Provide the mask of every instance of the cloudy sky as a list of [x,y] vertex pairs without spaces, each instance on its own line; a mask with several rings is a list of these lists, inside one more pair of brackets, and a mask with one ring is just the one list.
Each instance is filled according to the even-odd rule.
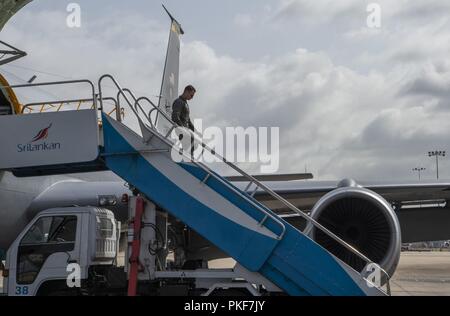
[[[446,0],[386,0],[380,1],[342,0],[240,0],[164,0],[166,5],[180,21],[186,33],[182,38],[180,87],[190,82],[199,89],[191,105],[191,116],[203,118],[205,126],[257,126],[280,127],[280,173],[309,171],[319,180],[351,177],[360,180],[392,181],[418,179],[413,167],[425,167],[423,178],[431,180],[436,177],[435,161],[426,154],[430,150],[450,150],[450,2]],[[162,10],[160,1],[131,0],[127,1],[97,0],[78,0],[81,10],[81,28],[69,28],[66,23],[68,1],[36,0],[27,6],[3,28],[1,39],[29,53],[28,57],[0,69],[12,83],[22,82],[37,74],[40,81],[68,78],[89,78],[94,80],[104,73],[113,73],[126,86],[154,98],[159,92],[170,21]],[[373,1],[381,7],[381,28],[369,28],[367,7]],[[439,164],[441,178],[450,179],[450,161],[446,156]],[[20,91],[21,100],[29,101],[30,96]],[[54,92],[40,91],[48,95]]]

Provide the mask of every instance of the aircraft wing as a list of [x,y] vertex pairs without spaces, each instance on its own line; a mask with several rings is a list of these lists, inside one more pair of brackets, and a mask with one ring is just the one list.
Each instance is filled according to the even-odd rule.
[[[259,181],[284,181],[303,180],[312,179],[313,175],[310,173],[298,173],[296,174],[282,174],[256,175],[252,175],[253,177]],[[248,179],[244,176],[227,176],[225,177],[228,181],[235,182],[248,182]]]
[[[399,206],[394,209],[399,220],[402,233],[402,241],[406,243],[410,242],[440,240],[450,239],[450,207],[445,202],[450,199],[450,182],[405,183],[357,183],[361,186],[378,193],[391,204]],[[277,193],[302,210],[311,210],[314,205],[322,196],[338,187],[338,181],[288,181],[284,182],[270,182],[264,183]],[[286,209],[277,201],[267,194],[257,190],[255,197],[259,200],[278,213],[285,213]],[[245,184],[238,184],[240,188],[245,188]]]
[[[381,195],[389,202],[397,204],[409,204],[414,201],[445,200],[450,200],[450,182],[411,183],[357,183],[360,185]],[[266,182],[265,184],[282,196],[301,209],[311,209],[318,200],[325,194],[337,188],[339,181],[286,181],[284,182]],[[274,199],[269,195],[259,191],[257,191],[255,195],[257,199],[266,202],[273,209],[281,209],[284,207],[279,203],[275,203]],[[242,183],[241,188],[246,186]]]
[[[434,183],[393,183],[389,184],[363,183],[358,184],[381,195],[390,203],[402,205],[394,210],[400,222],[402,241],[405,243],[422,241],[443,240],[450,240],[450,209],[444,202],[450,199],[450,182],[436,182]],[[132,194],[125,186],[123,182],[111,179],[113,181],[97,182],[71,181],[57,183],[45,190],[33,201],[28,210],[28,216],[33,216],[40,210],[63,205],[90,205],[101,206],[99,196],[115,196],[118,203],[112,208],[119,217],[126,218],[127,208],[120,200],[122,194]],[[272,181],[264,183],[277,193],[285,198],[300,209],[306,211],[311,210],[314,205],[322,196],[338,187],[339,181]],[[284,215],[290,214],[277,201],[267,194],[257,190],[255,197],[279,214]],[[304,228],[304,220],[297,216],[285,218],[292,224],[300,228]],[[248,183],[239,181],[232,183],[243,190]]]

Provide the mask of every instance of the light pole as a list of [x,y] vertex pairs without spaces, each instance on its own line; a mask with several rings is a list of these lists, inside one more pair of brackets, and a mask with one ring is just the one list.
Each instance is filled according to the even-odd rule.
[[425,169],[427,168],[419,167],[415,167],[417,168],[413,168],[412,171],[416,171],[418,172],[419,182],[421,179],[421,171],[427,170]]
[[437,179],[439,179],[439,175],[438,158],[440,156],[445,157],[446,155],[446,151],[430,151],[429,153],[428,151],[428,156],[431,157],[436,157],[436,165]]

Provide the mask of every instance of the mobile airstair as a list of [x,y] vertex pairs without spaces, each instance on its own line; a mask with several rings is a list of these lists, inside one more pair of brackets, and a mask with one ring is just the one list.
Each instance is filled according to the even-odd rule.
[[[38,132],[36,136],[31,133],[27,144],[20,147],[26,153],[45,155],[45,151],[53,151],[52,157],[27,158],[25,163],[17,161],[17,139],[11,141],[11,150],[16,152],[5,161],[0,161],[0,168],[11,170],[20,175],[53,174],[66,170],[79,171],[111,170],[147,198],[183,222],[230,256],[246,269],[261,275],[290,295],[353,295],[387,295],[389,291],[389,282],[386,290],[371,281],[365,268],[362,272],[355,270],[322,247],[302,232],[289,224],[253,197],[257,190],[264,191],[333,239],[369,265],[375,266],[384,274],[386,273],[357,250],[338,237],[259,181],[219,155],[198,139],[198,145],[206,152],[217,157],[227,166],[248,180],[248,186],[242,191],[201,161],[193,159],[189,150],[182,150],[170,135],[177,127],[166,114],[145,97],[137,98],[129,89],[123,89],[111,75],[103,75],[98,82],[98,94],[92,83],[92,108],[84,111],[68,111],[64,115],[73,115],[74,119],[69,121],[64,116],[65,125],[74,125],[75,135],[63,135],[76,142],[75,148],[63,146],[62,141],[54,140],[45,146],[33,145],[33,140],[46,137],[48,126],[55,126],[62,113],[57,112],[28,115],[13,120],[25,119],[27,126],[33,125]],[[122,120],[121,104],[136,117],[141,131],[141,135],[125,125]],[[105,103],[107,99],[104,95],[106,83],[118,90],[113,111],[107,112]],[[154,119],[156,115],[168,122],[169,129],[162,133],[156,128]],[[182,130],[189,137],[199,139],[198,135],[188,130]],[[67,148],[69,155],[56,154],[57,149]],[[85,112],[85,116],[76,119],[77,112]],[[0,125],[9,119],[0,116]],[[32,125],[34,117],[40,124]],[[77,153],[80,158],[73,158],[73,153]],[[87,127],[77,126],[82,122]],[[16,121],[7,124],[17,125]],[[173,157],[184,158],[179,161]],[[68,131],[61,134],[72,134]]]

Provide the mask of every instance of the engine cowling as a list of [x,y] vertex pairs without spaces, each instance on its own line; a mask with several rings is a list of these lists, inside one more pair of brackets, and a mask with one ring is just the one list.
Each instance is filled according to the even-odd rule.
[[[373,191],[357,186],[354,181],[345,180],[340,183],[339,188],[330,192],[322,197],[315,205],[311,212],[311,217],[345,241],[353,246],[366,256],[385,270],[391,277],[394,273],[399,261],[401,246],[401,236],[400,227],[397,217],[390,204],[382,197]],[[362,271],[366,265],[365,261],[345,248],[326,234],[310,225],[308,229],[310,235],[314,240],[336,256],[358,271]]]

